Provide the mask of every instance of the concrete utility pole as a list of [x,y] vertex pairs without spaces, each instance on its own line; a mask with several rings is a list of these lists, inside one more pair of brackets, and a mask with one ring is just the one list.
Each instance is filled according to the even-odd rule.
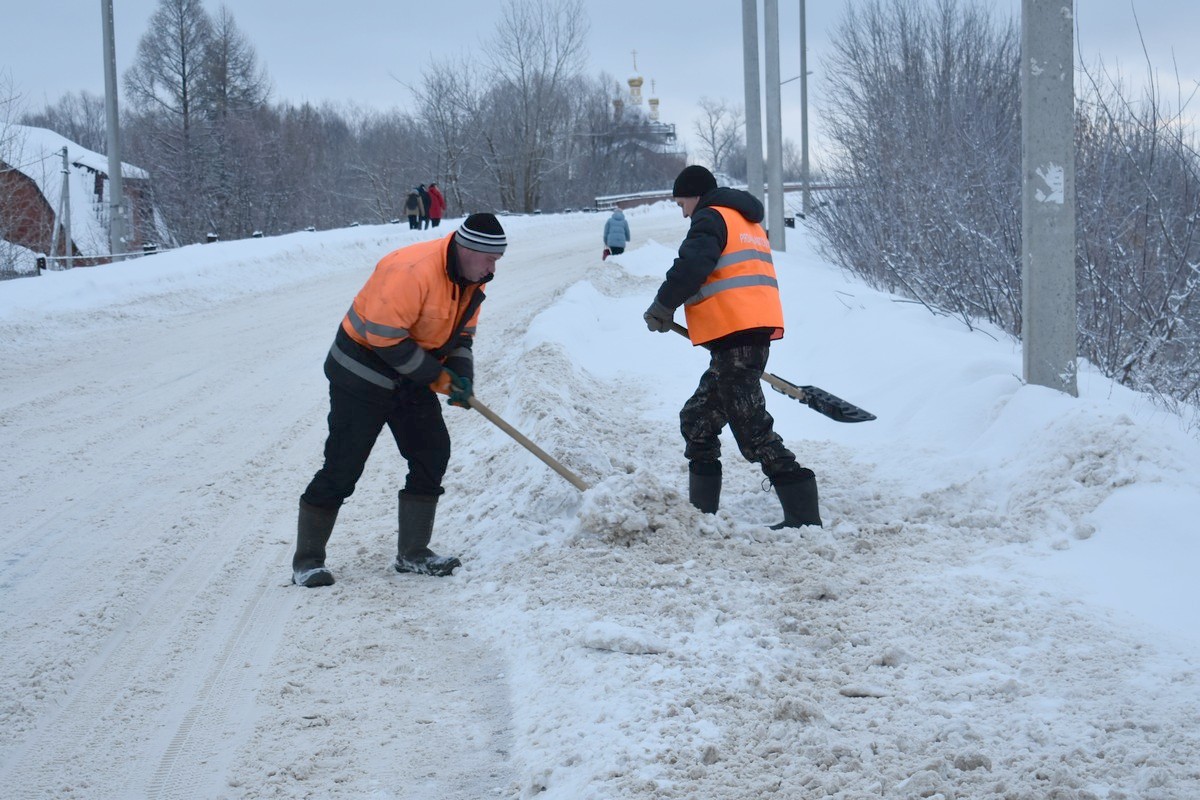
[[1023,377],[1028,383],[1049,387],[1077,396],[1077,338],[1075,263],[1075,180],[1073,126],[1073,0],[1022,0],[1021,85],[1022,139],[1022,303]]
[[53,232],[50,251],[51,257],[57,254],[60,229],[62,233],[64,245],[63,251],[65,258],[63,262],[56,262],[61,265],[51,269],[66,269],[72,266],[72,250],[70,204],[70,167],[68,149],[65,145],[61,150],[62,159],[60,196],[58,213]]
[[761,202],[764,197],[764,170],[762,144],[761,109],[759,73],[757,0],[742,0],[745,111],[746,115],[746,147],[748,191]]
[[800,58],[802,150],[801,172],[802,188],[802,215],[807,217],[811,209],[811,201],[809,161],[808,119],[807,66],[806,21],[806,0],[800,0]]
[[778,0],[764,0],[765,66],[766,94],[768,207],[767,212],[768,233],[773,251],[786,251],[785,215],[782,172],[781,86]]
[[104,70],[105,74],[108,154],[110,248],[114,262],[125,252],[126,232],[123,181],[119,129],[113,12],[112,0],[101,0],[104,43]]

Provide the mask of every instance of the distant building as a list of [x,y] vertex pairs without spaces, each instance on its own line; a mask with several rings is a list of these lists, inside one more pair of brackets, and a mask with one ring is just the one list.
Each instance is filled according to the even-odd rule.
[[[0,152],[0,238],[15,246],[53,257],[69,257],[76,267],[110,262],[109,221],[110,207],[107,157],[84,148],[48,129],[10,124],[5,130],[4,148]],[[134,166],[122,164],[122,180],[129,216],[125,252],[140,252],[145,244],[165,242],[168,238],[163,220],[153,204],[148,173]],[[63,207],[63,179],[67,179],[67,207]],[[66,148],[67,173],[64,177],[62,149]]]
[[594,207],[602,209],[612,208],[618,202],[651,194],[660,195],[686,163],[687,155],[677,138],[675,126],[660,119],[660,103],[654,92],[654,81],[651,81],[651,97],[644,101],[642,91],[645,81],[637,71],[636,51],[634,51],[634,73],[628,80],[627,92],[617,82],[611,101],[613,111],[602,134],[614,162],[612,174],[620,176],[619,180],[605,182],[601,187],[609,192],[621,192],[594,197]]
[[[636,49],[633,53],[634,74],[627,80],[628,92],[623,92],[618,84],[612,101],[613,107],[612,132],[615,139],[633,142],[640,147],[664,156],[686,159],[686,153],[679,145],[674,125],[660,121],[659,98],[652,96],[647,100],[648,112],[643,109],[642,87],[645,81],[637,71]],[[654,81],[651,81],[651,94],[654,95]]]

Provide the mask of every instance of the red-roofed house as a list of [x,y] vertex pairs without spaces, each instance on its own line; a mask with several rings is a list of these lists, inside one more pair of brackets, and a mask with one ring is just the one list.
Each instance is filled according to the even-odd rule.
[[[85,149],[48,129],[16,125],[6,128],[6,146],[0,154],[0,237],[14,245],[54,257],[71,256],[74,267],[110,262],[108,176],[107,157]],[[126,205],[130,210],[129,233],[124,250],[140,253],[144,244],[161,242],[168,239],[162,219],[153,205],[148,172],[123,163],[122,176]],[[68,207],[62,209],[63,169],[63,147],[67,152]],[[64,232],[69,222],[69,239]]]

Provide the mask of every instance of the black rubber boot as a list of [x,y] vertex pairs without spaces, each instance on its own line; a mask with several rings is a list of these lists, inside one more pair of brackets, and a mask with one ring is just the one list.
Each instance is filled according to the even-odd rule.
[[293,559],[293,582],[298,585],[311,588],[331,585],[335,582],[332,573],[325,565],[325,547],[331,535],[339,510],[316,507],[300,500],[299,507],[296,550]]
[[801,469],[797,475],[777,480],[774,485],[784,513],[784,520],[776,525],[772,525],[770,529],[794,528],[808,525],[822,527],[822,523],[819,514],[817,485],[814,473],[808,469]]
[[438,500],[438,496],[410,495],[402,491],[399,495],[399,526],[397,554],[394,568],[397,572],[444,576],[449,575],[462,564],[458,558],[438,556],[429,548]]
[[703,513],[714,514],[718,511],[722,480],[721,462],[691,462],[689,466],[689,500],[691,504]]

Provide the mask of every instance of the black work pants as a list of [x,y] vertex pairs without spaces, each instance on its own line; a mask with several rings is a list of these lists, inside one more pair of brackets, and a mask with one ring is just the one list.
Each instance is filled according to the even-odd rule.
[[439,497],[444,491],[441,485],[450,457],[450,439],[436,394],[427,388],[405,382],[384,402],[373,402],[350,392],[336,384],[330,383],[329,431],[324,450],[324,465],[315,475],[302,496],[305,502],[321,508],[336,509],[352,494],[372,449],[384,426],[389,427],[400,453],[407,460],[408,470],[404,489],[406,493]]
[[769,356],[769,345],[744,345],[712,351],[709,368],[702,374],[698,387],[680,412],[680,427],[685,443],[685,456],[692,462],[719,462],[721,450],[719,434],[727,423],[730,427],[741,453],[748,461],[759,464],[764,474],[773,480],[799,472],[794,454],[785,447],[781,437],[773,431],[773,419],[767,410],[760,380]]

